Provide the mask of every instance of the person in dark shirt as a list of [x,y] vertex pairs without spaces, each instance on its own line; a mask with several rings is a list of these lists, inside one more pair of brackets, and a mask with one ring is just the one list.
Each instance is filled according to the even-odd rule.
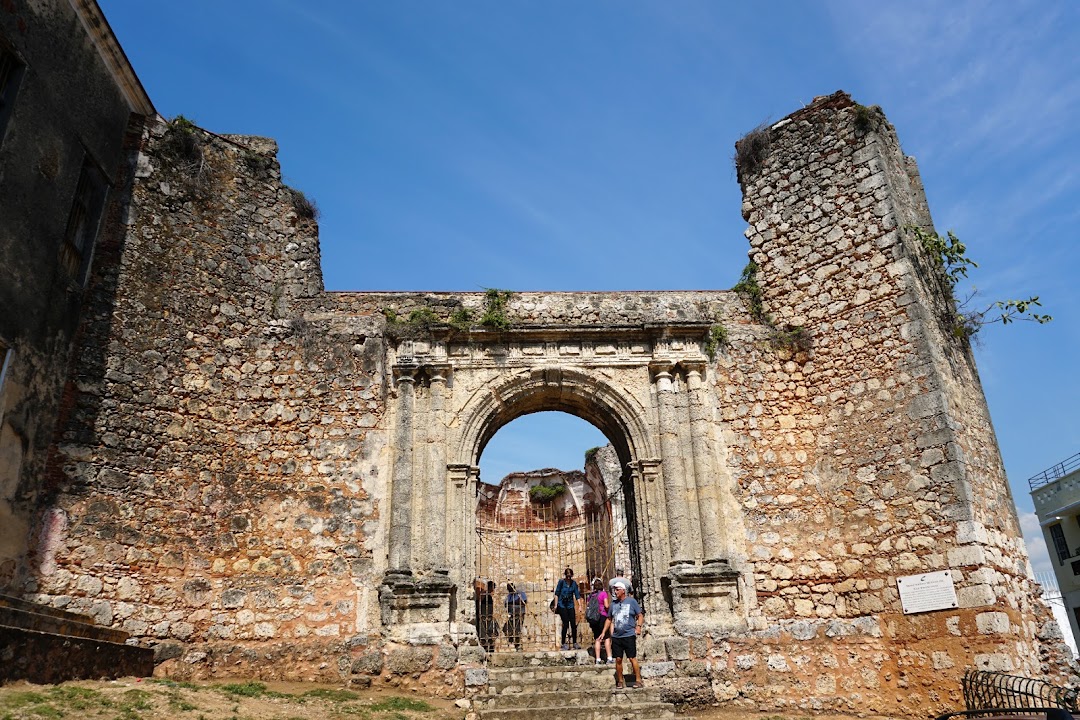
[[571,649],[567,642],[569,633],[573,649],[580,649],[578,642],[577,615],[578,605],[582,596],[577,583],[573,579],[573,570],[567,566],[564,572],[564,577],[559,580],[554,590],[556,605],[556,610],[562,620],[561,633],[561,650]]

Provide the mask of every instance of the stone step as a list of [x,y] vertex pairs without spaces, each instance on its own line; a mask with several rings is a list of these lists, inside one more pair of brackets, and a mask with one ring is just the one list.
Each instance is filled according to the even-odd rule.
[[517,694],[532,692],[573,690],[584,689],[605,689],[614,687],[614,671],[610,669],[605,672],[599,673],[566,673],[555,676],[550,675],[542,677],[489,677],[488,686],[492,695]]
[[129,636],[126,632],[96,625],[91,618],[43,605],[0,594],[0,626],[36,632],[53,634],[68,637],[77,637],[123,645]]
[[616,689],[612,678],[609,686],[602,688],[573,689],[555,691],[548,689],[537,691],[496,695],[492,694],[478,696],[473,699],[476,709],[509,709],[521,707],[530,707],[536,709],[550,709],[577,708],[611,708],[622,705],[629,701],[636,703],[661,703],[659,691],[651,688],[637,689]]
[[526,652],[499,652],[488,654],[488,668],[517,667],[556,666],[571,666],[592,664],[594,660],[585,648],[581,650]]
[[[550,716],[563,720],[668,720],[675,717],[674,707],[668,703],[635,701],[629,694],[624,700],[614,705],[560,706],[547,708],[550,712]],[[538,707],[519,707],[477,710],[480,720],[536,720]],[[631,690],[619,694],[635,692]]]

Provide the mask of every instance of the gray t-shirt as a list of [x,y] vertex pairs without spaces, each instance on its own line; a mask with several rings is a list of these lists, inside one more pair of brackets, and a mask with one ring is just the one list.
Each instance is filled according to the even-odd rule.
[[634,598],[626,597],[621,602],[613,598],[610,607],[610,614],[612,625],[612,637],[630,637],[635,635],[636,618],[642,614],[642,609]]

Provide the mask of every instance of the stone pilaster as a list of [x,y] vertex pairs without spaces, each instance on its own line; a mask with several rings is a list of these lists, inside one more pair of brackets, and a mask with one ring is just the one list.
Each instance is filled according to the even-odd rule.
[[686,492],[682,458],[679,445],[679,420],[676,408],[676,389],[672,375],[673,366],[669,364],[653,364],[652,369],[658,408],[659,432],[661,443],[663,492],[668,524],[669,565],[693,564],[692,535],[686,505]]
[[432,366],[429,384],[429,402],[428,425],[429,455],[426,505],[428,566],[437,574],[445,576],[449,573],[446,550],[449,541],[447,517],[447,487],[448,481],[445,457],[446,429],[444,413],[445,396],[447,385],[448,366]]
[[719,478],[715,477],[711,461],[712,457],[708,441],[710,429],[707,408],[706,392],[702,379],[704,365],[689,365],[686,369],[689,423],[691,443],[691,460],[696,494],[703,562],[710,563],[723,559],[726,547],[724,526],[721,521],[720,507],[716,493]]
[[413,418],[415,402],[415,367],[401,365],[396,368],[398,397],[394,437],[395,451],[392,478],[388,559],[388,574],[411,575],[411,537],[413,489]]

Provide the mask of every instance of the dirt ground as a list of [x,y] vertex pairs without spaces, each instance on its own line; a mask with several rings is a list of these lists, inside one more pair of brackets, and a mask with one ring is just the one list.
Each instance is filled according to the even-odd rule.
[[[460,720],[467,713],[451,700],[429,697],[391,689],[348,690],[327,685],[243,681],[199,682],[192,683],[155,679],[127,678],[113,681],[79,681],[46,686],[18,683],[0,686],[0,720],[46,720],[64,718],[102,720],[329,720],[346,719],[383,720]],[[692,720],[805,720],[812,717],[804,713],[784,714],[751,712],[728,708],[705,708],[681,716]],[[813,720],[855,720],[854,716],[820,715]]]

